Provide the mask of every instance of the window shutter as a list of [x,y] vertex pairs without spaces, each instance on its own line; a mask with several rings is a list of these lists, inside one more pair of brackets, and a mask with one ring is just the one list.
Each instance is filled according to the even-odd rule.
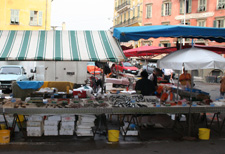
[[180,1],[180,14],[183,14],[183,2],[185,1],[181,0]]
[[159,43],[159,47],[162,47],[162,45],[163,44]]
[[152,5],[149,5],[149,15],[151,19],[152,16]]
[[42,24],[43,12],[41,11],[39,11],[39,16],[38,25],[41,26],[42,26]]
[[[33,24],[34,18],[34,11],[30,11],[30,25],[35,25]],[[31,19],[32,17],[32,21]]]
[[162,4],[161,12],[161,16],[164,16],[164,4]]
[[11,22],[15,22],[14,12],[15,11],[11,9]]
[[128,21],[130,18],[130,11],[128,11]]
[[19,10],[15,10],[14,13],[15,11],[15,22],[19,23]]
[[135,6],[133,9],[133,19],[135,16]]
[[221,28],[224,28],[224,20],[221,20]]
[[171,43],[168,43],[168,47],[171,47]]
[[138,6],[138,18],[140,15],[140,6]]
[[189,3],[188,9],[188,13],[191,13],[192,11],[192,0],[189,0],[189,1],[188,5]]
[[216,23],[218,22],[215,20],[213,22],[213,27],[217,27]]
[[169,6],[169,15],[171,15],[172,3],[170,1]]

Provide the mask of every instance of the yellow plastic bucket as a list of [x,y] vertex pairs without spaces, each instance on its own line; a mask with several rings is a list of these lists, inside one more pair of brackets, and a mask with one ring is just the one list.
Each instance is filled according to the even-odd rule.
[[117,130],[108,130],[108,141],[113,142],[118,142],[119,140],[119,132],[121,131]]
[[19,122],[20,119],[20,122],[23,122],[24,120],[24,115],[18,115],[19,120],[17,118],[17,122]]
[[0,130],[0,144],[5,144],[10,142],[10,130]]
[[209,140],[210,136],[210,129],[206,128],[199,128],[199,139],[204,140]]
[[6,130],[6,125],[4,124],[0,124],[1,131],[2,130]]

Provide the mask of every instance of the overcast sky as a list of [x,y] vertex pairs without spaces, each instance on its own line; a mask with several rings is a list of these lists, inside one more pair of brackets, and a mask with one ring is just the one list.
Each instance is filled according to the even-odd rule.
[[[114,0],[53,0],[51,6],[52,6],[51,15],[51,26],[61,26],[63,21],[64,22],[66,23],[66,30],[107,30],[114,25],[113,24],[112,19],[113,21],[114,5]],[[61,30],[61,27],[56,28]]]

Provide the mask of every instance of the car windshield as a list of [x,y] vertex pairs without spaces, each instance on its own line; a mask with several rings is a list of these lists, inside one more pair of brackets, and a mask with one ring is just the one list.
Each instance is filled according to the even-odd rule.
[[90,66],[95,66],[95,62],[88,62],[87,65]]
[[132,67],[133,65],[132,64],[128,62],[124,62],[123,65],[126,67]]
[[2,67],[0,70],[0,74],[13,74],[20,75],[21,73],[21,69],[18,67]]

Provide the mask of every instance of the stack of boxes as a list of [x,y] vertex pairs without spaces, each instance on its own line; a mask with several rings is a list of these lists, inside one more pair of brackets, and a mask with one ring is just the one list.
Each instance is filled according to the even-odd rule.
[[58,128],[59,123],[61,120],[61,116],[57,115],[55,116],[50,116],[47,118],[48,119],[44,121],[44,135],[47,136],[58,136],[59,133]]
[[43,117],[39,115],[33,115],[28,117],[27,126],[27,136],[34,136],[34,137],[38,136],[42,136],[43,132]]
[[95,126],[94,122],[96,118],[94,115],[82,115],[78,117],[80,118],[79,119],[77,123],[76,132],[77,136],[93,136],[92,126],[93,127]]
[[60,135],[72,135],[74,134],[75,126],[75,116],[73,115],[63,115],[62,117],[62,121],[60,127]]

